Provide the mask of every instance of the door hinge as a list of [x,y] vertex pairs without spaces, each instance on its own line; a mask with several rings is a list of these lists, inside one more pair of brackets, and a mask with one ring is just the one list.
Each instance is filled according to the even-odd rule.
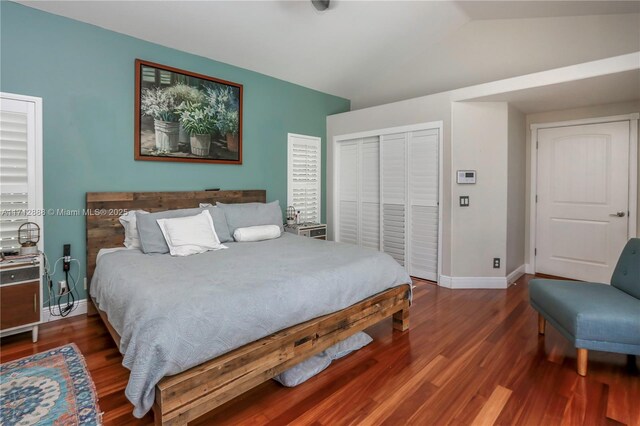
[[537,256],[537,248],[534,248],[534,256]]
[[539,143],[536,139],[536,149],[538,149],[539,145]]
[[537,204],[538,200],[538,195],[536,195],[535,197],[535,201]]

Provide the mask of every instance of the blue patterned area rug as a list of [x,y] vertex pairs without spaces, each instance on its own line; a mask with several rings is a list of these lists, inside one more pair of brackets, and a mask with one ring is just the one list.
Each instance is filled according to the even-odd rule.
[[74,343],[6,363],[0,365],[0,426],[57,425],[71,426],[78,425],[101,425],[101,415],[97,402],[95,386],[88,372],[84,358]]

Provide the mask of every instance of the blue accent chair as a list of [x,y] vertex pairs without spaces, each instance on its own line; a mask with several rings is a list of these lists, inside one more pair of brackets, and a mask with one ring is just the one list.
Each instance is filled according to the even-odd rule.
[[626,245],[619,259],[611,279],[611,285],[546,279],[532,279],[529,284],[530,305],[538,312],[538,334],[544,334],[546,322],[551,324],[577,348],[577,373],[584,377],[587,372],[588,350],[614,352],[635,355],[640,355],[640,238],[632,238]]

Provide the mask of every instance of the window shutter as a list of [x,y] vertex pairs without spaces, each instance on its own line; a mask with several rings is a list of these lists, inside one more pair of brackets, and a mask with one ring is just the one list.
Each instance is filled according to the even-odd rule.
[[320,138],[289,134],[288,141],[288,206],[293,206],[301,215],[300,222],[320,223],[321,215],[320,205],[321,197],[321,149]]
[[142,66],[142,80],[145,82],[156,83],[156,71],[154,68]]
[[30,221],[35,222],[42,227],[42,215],[27,216],[29,211],[42,208],[41,194],[36,194],[37,188],[41,188],[41,182],[37,184],[42,175],[36,169],[38,162],[35,157],[41,152],[36,149],[36,104],[32,101],[17,99],[3,93],[1,98],[0,117],[0,250],[5,251],[14,250],[20,247],[18,240],[18,230],[23,223]]
[[[0,208],[1,212],[0,221],[0,248],[3,250],[19,248],[17,235],[18,228],[27,221],[26,211],[29,207],[28,189],[29,185],[28,172],[28,117],[26,113],[0,110],[0,181],[1,193]],[[24,212],[21,214],[15,214],[20,211]]]

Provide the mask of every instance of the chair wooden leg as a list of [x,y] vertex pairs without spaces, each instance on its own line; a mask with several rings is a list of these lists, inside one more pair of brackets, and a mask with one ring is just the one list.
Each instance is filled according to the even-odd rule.
[[539,334],[544,335],[545,333],[546,320],[545,319],[542,314],[539,313],[538,316],[538,330]]
[[577,373],[581,376],[586,376],[587,372],[588,354],[588,350],[586,349],[578,348],[577,351]]

